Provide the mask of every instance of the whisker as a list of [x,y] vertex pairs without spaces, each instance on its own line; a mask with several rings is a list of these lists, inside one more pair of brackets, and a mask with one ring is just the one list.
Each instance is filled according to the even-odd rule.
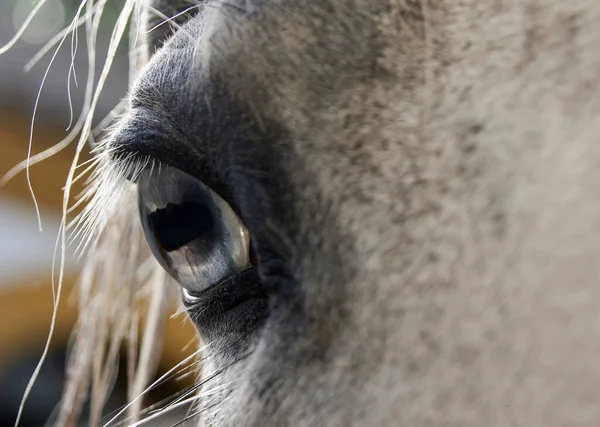
[[[40,231],[42,231],[41,216],[36,196],[31,183],[30,170],[30,161],[32,150],[34,129],[35,121],[42,91],[43,89],[51,68],[57,56],[59,51],[66,39],[66,34],[65,34],[52,56],[50,61],[42,78],[41,84],[36,96],[32,116],[29,135],[29,140],[27,156],[25,169],[26,173],[26,178],[29,191],[32,198],[35,209],[38,222],[38,227]],[[81,13],[84,3],[82,3],[77,11],[77,16]],[[45,3],[45,0],[44,0],[37,4]],[[72,21],[71,26],[72,28],[73,23]]]
[[190,391],[171,402],[162,408],[156,410],[151,413],[156,414],[169,410],[173,407],[176,406],[182,402],[193,403],[201,399],[201,398],[214,395],[230,386],[233,382],[229,382],[210,389],[194,396],[187,398],[195,391],[197,391],[197,389]]
[[73,77],[76,87],[78,86],[76,74],[75,69],[75,59],[77,51],[78,43],[78,30],[76,24],[79,19],[80,10],[79,10],[71,24],[72,29],[71,32],[71,62],[69,68],[67,80],[67,94],[69,109],[69,122],[66,129],[67,131],[70,129],[73,122],[74,115],[72,99],[71,88],[71,79],[73,75]]
[[166,413],[174,411],[176,409],[183,407],[189,403],[193,401],[198,400],[201,396],[195,396],[195,397],[182,401],[170,408],[160,412],[152,415],[144,419],[130,425],[129,427],[137,427],[162,416]]
[[80,163],[76,166],[76,169],[80,168],[91,163],[95,163],[99,162],[99,159],[95,157],[93,157],[89,159]]
[[[119,426],[123,421],[113,424],[113,422],[128,410],[134,402],[138,400],[152,390],[182,372],[186,371],[203,362],[209,358],[209,356],[205,356],[181,368],[181,365],[188,362],[211,346],[215,342],[211,342],[203,346],[181,361],[151,384],[141,393],[131,401],[119,409],[105,417],[111,417],[108,421],[104,423],[103,427],[107,427],[112,424],[115,427]],[[231,366],[245,358],[247,354],[212,374],[198,383],[187,387],[175,396],[176,400],[171,403],[177,403],[199,389],[204,385],[215,378]],[[241,339],[241,338],[232,342],[230,346],[236,345]],[[139,410],[136,414],[143,414],[145,410]],[[132,419],[136,415],[132,415],[126,418],[128,420]],[[155,407],[158,405],[152,405]]]
[[[73,161],[67,177],[63,197],[63,218],[62,223],[66,226],[66,216],[69,202],[72,183],[75,171],[75,167],[78,163],[80,154],[89,138],[92,122],[94,112],[98,103],[99,96],[103,88],[110,69],[111,69],[118,45],[123,36],[127,24],[132,11],[134,0],[126,0],[124,5],[115,25],[109,44],[108,52],[98,81],[94,91],[93,87],[85,93],[89,94],[93,94],[89,103],[86,108],[86,115],[80,137],[76,147]],[[62,230],[61,235],[61,260],[59,272],[59,287],[62,282],[64,275],[64,268],[66,253],[66,244],[67,242],[65,226]],[[67,385],[73,393],[80,384],[90,376],[87,376],[82,379],[73,380],[72,383]],[[69,408],[63,407],[61,414],[62,420],[71,418],[74,408]],[[92,391],[93,396],[98,394],[105,389],[100,385]],[[91,27],[93,35],[97,28],[98,19],[96,19]],[[90,61],[93,61],[93,45],[89,52]],[[75,400],[72,402],[79,406],[79,401]],[[100,8],[102,9],[106,1],[100,0],[103,4]],[[94,362],[99,361],[96,355]],[[81,363],[87,363],[84,358]],[[101,327],[99,333],[103,333]],[[87,3],[83,1],[82,6]],[[89,292],[89,288],[84,292]],[[97,384],[94,380],[93,385]],[[100,12],[97,16],[101,16]],[[88,6],[88,13],[90,9]]]
[[182,29],[180,25],[173,21],[180,16],[187,13],[191,10],[199,8],[204,6],[203,4],[199,4],[194,6],[191,6],[180,12],[176,14],[171,17],[168,17],[158,10],[150,6],[148,9],[163,19],[163,21],[146,31],[147,34],[152,32],[164,24],[169,22],[179,30]]
[[185,422],[197,417],[199,415],[204,412],[217,406],[222,402],[218,401],[201,409],[191,414],[188,413],[185,418],[174,424],[170,426],[173,427],[177,427],[181,425]]
[[[85,121],[88,114],[95,81],[95,58],[94,47],[98,31],[100,19],[107,0],[101,0],[93,7],[89,7],[92,0],[84,0],[82,4],[87,2],[88,6],[86,12],[86,16],[83,20],[87,25],[91,25],[88,31],[88,74],[83,108],[78,120],[74,127],[68,135],[55,145],[33,156],[28,155],[26,159],[16,165],[7,172],[4,175],[0,180],[0,187],[4,185],[20,172],[46,159],[51,157],[60,152],[70,145],[84,128]],[[69,33],[75,27],[72,22],[69,26],[55,37],[57,40],[52,43],[48,50],[60,41],[60,45],[55,52],[54,57]],[[54,60],[52,59],[49,68]]]
[[21,38],[33,19],[48,0],[39,0],[36,4],[23,23],[16,33],[10,41],[0,48],[0,55],[5,53],[15,45],[17,41]]
[[[62,244],[61,261],[58,286],[55,293],[53,289],[53,312],[50,324],[50,328],[44,349],[36,367],[27,385],[19,406],[14,426],[18,426],[23,412],[24,406],[29,396],[48,353],[56,324],[57,315],[61,294],[65,258],[66,256],[64,244]],[[30,175],[30,162],[35,118],[42,89],[47,78],[51,66],[56,57],[59,50],[66,38],[66,33],[54,54],[44,74],[41,85],[36,98],[30,130],[27,160],[25,168],[28,186],[35,206],[39,229],[42,229],[39,207],[31,184]],[[33,17],[45,2],[45,0],[41,0],[34,8],[17,34],[3,49],[0,49],[0,54],[7,50],[21,35]],[[66,220],[64,215],[58,232],[64,236],[66,225]],[[77,17],[80,13],[85,3],[82,3],[77,12]],[[65,205],[62,211],[66,211]]]
[[[24,67],[24,72],[29,72],[62,38],[67,34],[72,31],[71,25],[69,25],[54,36],[28,61]],[[86,16],[78,19],[75,24],[73,28],[77,28],[84,24],[86,24],[89,18],[90,17]],[[95,14],[98,10],[98,6],[97,4],[93,6],[93,13]]]
[[167,378],[183,364],[193,359],[199,353],[209,346],[211,344],[207,344],[207,345],[203,347],[184,359],[164,374],[157,380],[140,393],[139,393],[137,397],[130,402],[120,411],[112,418],[108,422],[103,425],[103,427],[109,426],[114,420],[128,409],[132,405],[142,397],[158,385],[163,383]]
[[[127,424],[131,420],[141,415],[145,415],[153,412],[157,409],[163,407],[167,404],[173,399],[180,396],[184,392],[188,391],[191,386],[189,386],[179,391],[170,396],[159,401],[143,409],[137,414],[130,415],[126,417],[122,420],[114,424],[113,427],[120,427]],[[107,418],[112,416],[118,411],[122,409],[121,407],[105,415],[103,418]]]
[[[190,398],[182,400],[162,410],[151,416],[129,426],[130,427],[137,427],[145,423],[181,407],[201,399],[202,398],[214,394],[216,389],[212,389],[207,392],[199,394]],[[228,364],[197,384],[193,386],[194,390],[197,390],[220,375],[228,369],[247,357],[252,353],[246,353],[234,361]],[[104,427],[109,426],[106,423]]]
[[97,136],[106,132],[110,125],[114,123],[118,116],[122,115],[125,110],[129,102],[127,98],[125,98],[118,103],[96,126],[92,131],[93,136]]

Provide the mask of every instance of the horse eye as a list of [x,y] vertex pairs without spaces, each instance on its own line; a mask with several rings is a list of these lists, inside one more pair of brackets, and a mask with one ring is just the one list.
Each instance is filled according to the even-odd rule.
[[139,209],[143,231],[154,256],[166,271],[189,293],[198,293],[242,270],[249,265],[249,239],[247,230],[232,209],[223,199],[197,179],[173,167],[161,165],[160,169],[142,172],[138,180]]

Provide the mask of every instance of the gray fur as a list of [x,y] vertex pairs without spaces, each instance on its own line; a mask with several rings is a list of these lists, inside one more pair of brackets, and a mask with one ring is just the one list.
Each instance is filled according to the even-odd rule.
[[[600,3],[596,0],[446,0],[300,0],[232,1],[206,8],[179,30],[153,58],[136,86],[124,150],[142,149],[220,188],[222,195],[240,212],[259,248],[268,248],[285,259],[284,273],[261,272],[261,279],[268,283],[272,313],[252,331],[237,331],[244,314],[224,326],[202,376],[228,368],[207,383],[205,389],[224,384],[228,389],[203,401],[199,425],[238,426],[596,426],[600,424],[600,202]],[[241,336],[244,344],[231,346]]]

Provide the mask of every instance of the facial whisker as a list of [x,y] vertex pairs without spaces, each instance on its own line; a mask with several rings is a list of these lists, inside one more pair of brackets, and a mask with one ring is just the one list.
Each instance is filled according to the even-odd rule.
[[[114,427],[120,427],[127,424],[131,420],[138,416],[153,413],[158,409],[162,408],[174,399],[180,396],[194,386],[190,385],[181,390],[177,391],[170,396],[159,401],[141,410],[136,414],[130,415],[126,417],[122,420],[114,424]],[[114,410],[107,414],[103,418],[105,419],[112,416],[123,408],[123,405],[119,408]]]
[[181,26],[174,22],[178,17],[189,12],[191,10],[199,8],[203,6],[202,4],[191,6],[180,12],[170,17],[165,16],[162,12],[152,7],[148,9],[163,19],[163,21],[151,28],[145,31],[149,33],[153,31],[163,25],[170,22],[174,26],[179,30],[181,29]]
[[196,417],[205,411],[206,411],[220,404],[221,402],[222,401],[218,401],[201,409],[195,412],[190,414],[188,413],[185,418],[174,424],[170,427],[177,427],[184,423],[185,422],[190,420]]
[[[225,385],[221,385],[205,392],[189,398],[181,400],[181,397],[177,399],[176,403],[171,404],[147,418],[131,425],[128,427],[138,427],[144,423],[152,420],[174,410],[184,406],[190,403],[198,401],[202,398],[213,394],[221,388],[225,387]],[[213,380],[234,365],[249,356],[251,352],[245,354],[223,367],[219,369],[209,376],[193,386],[191,391],[186,392],[183,396],[187,396],[192,391],[198,390],[209,382]],[[109,424],[107,423],[105,427]]]
[[107,427],[117,418],[123,413],[133,404],[150,391],[160,384],[161,384],[175,371],[183,364],[185,364],[211,344],[207,344],[207,345],[193,353],[177,364],[144,390],[134,399],[128,403],[125,407],[106,423],[105,423],[103,427]]

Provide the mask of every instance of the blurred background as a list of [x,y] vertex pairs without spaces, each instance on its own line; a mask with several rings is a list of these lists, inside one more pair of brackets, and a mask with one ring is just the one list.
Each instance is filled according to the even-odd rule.
[[[13,425],[22,395],[41,354],[48,334],[52,310],[51,271],[62,202],[62,190],[75,150],[71,147],[31,168],[31,182],[40,206],[43,231],[39,231],[34,206],[24,173],[20,173],[0,189],[0,427]],[[84,28],[79,29],[76,40],[69,36],[58,52],[54,47],[31,69],[25,73],[26,65],[48,41],[70,24],[80,0],[48,0],[16,45],[0,58],[0,177],[26,157],[34,108],[42,82],[44,82],[35,114],[35,124],[33,128],[32,153],[38,153],[60,141],[67,133],[67,128],[77,120],[83,102],[88,63]],[[51,419],[62,389],[70,333],[76,319],[76,294],[71,291],[78,272],[77,260],[72,255],[68,258],[66,288],[50,353],[26,406],[21,426],[43,426]],[[128,62],[126,49],[120,48],[95,115],[96,124],[107,115],[127,92]],[[168,321],[159,376],[185,357],[184,347],[195,337],[191,327],[179,318]],[[38,0],[0,0],[0,47],[10,41]],[[108,0],[99,34],[96,76],[100,72],[112,29],[123,0]],[[125,378],[120,376],[116,381],[108,406],[108,411],[125,403]],[[156,401],[174,393],[182,384],[173,381],[156,391],[149,400]],[[75,74],[68,79],[71,63],[72,41],[77,43],[77,52],[73,61]],[[172,421],[161,420],[157,425],[171,425]],[[80,193],[80,186],[74,189],[73,194]]]

